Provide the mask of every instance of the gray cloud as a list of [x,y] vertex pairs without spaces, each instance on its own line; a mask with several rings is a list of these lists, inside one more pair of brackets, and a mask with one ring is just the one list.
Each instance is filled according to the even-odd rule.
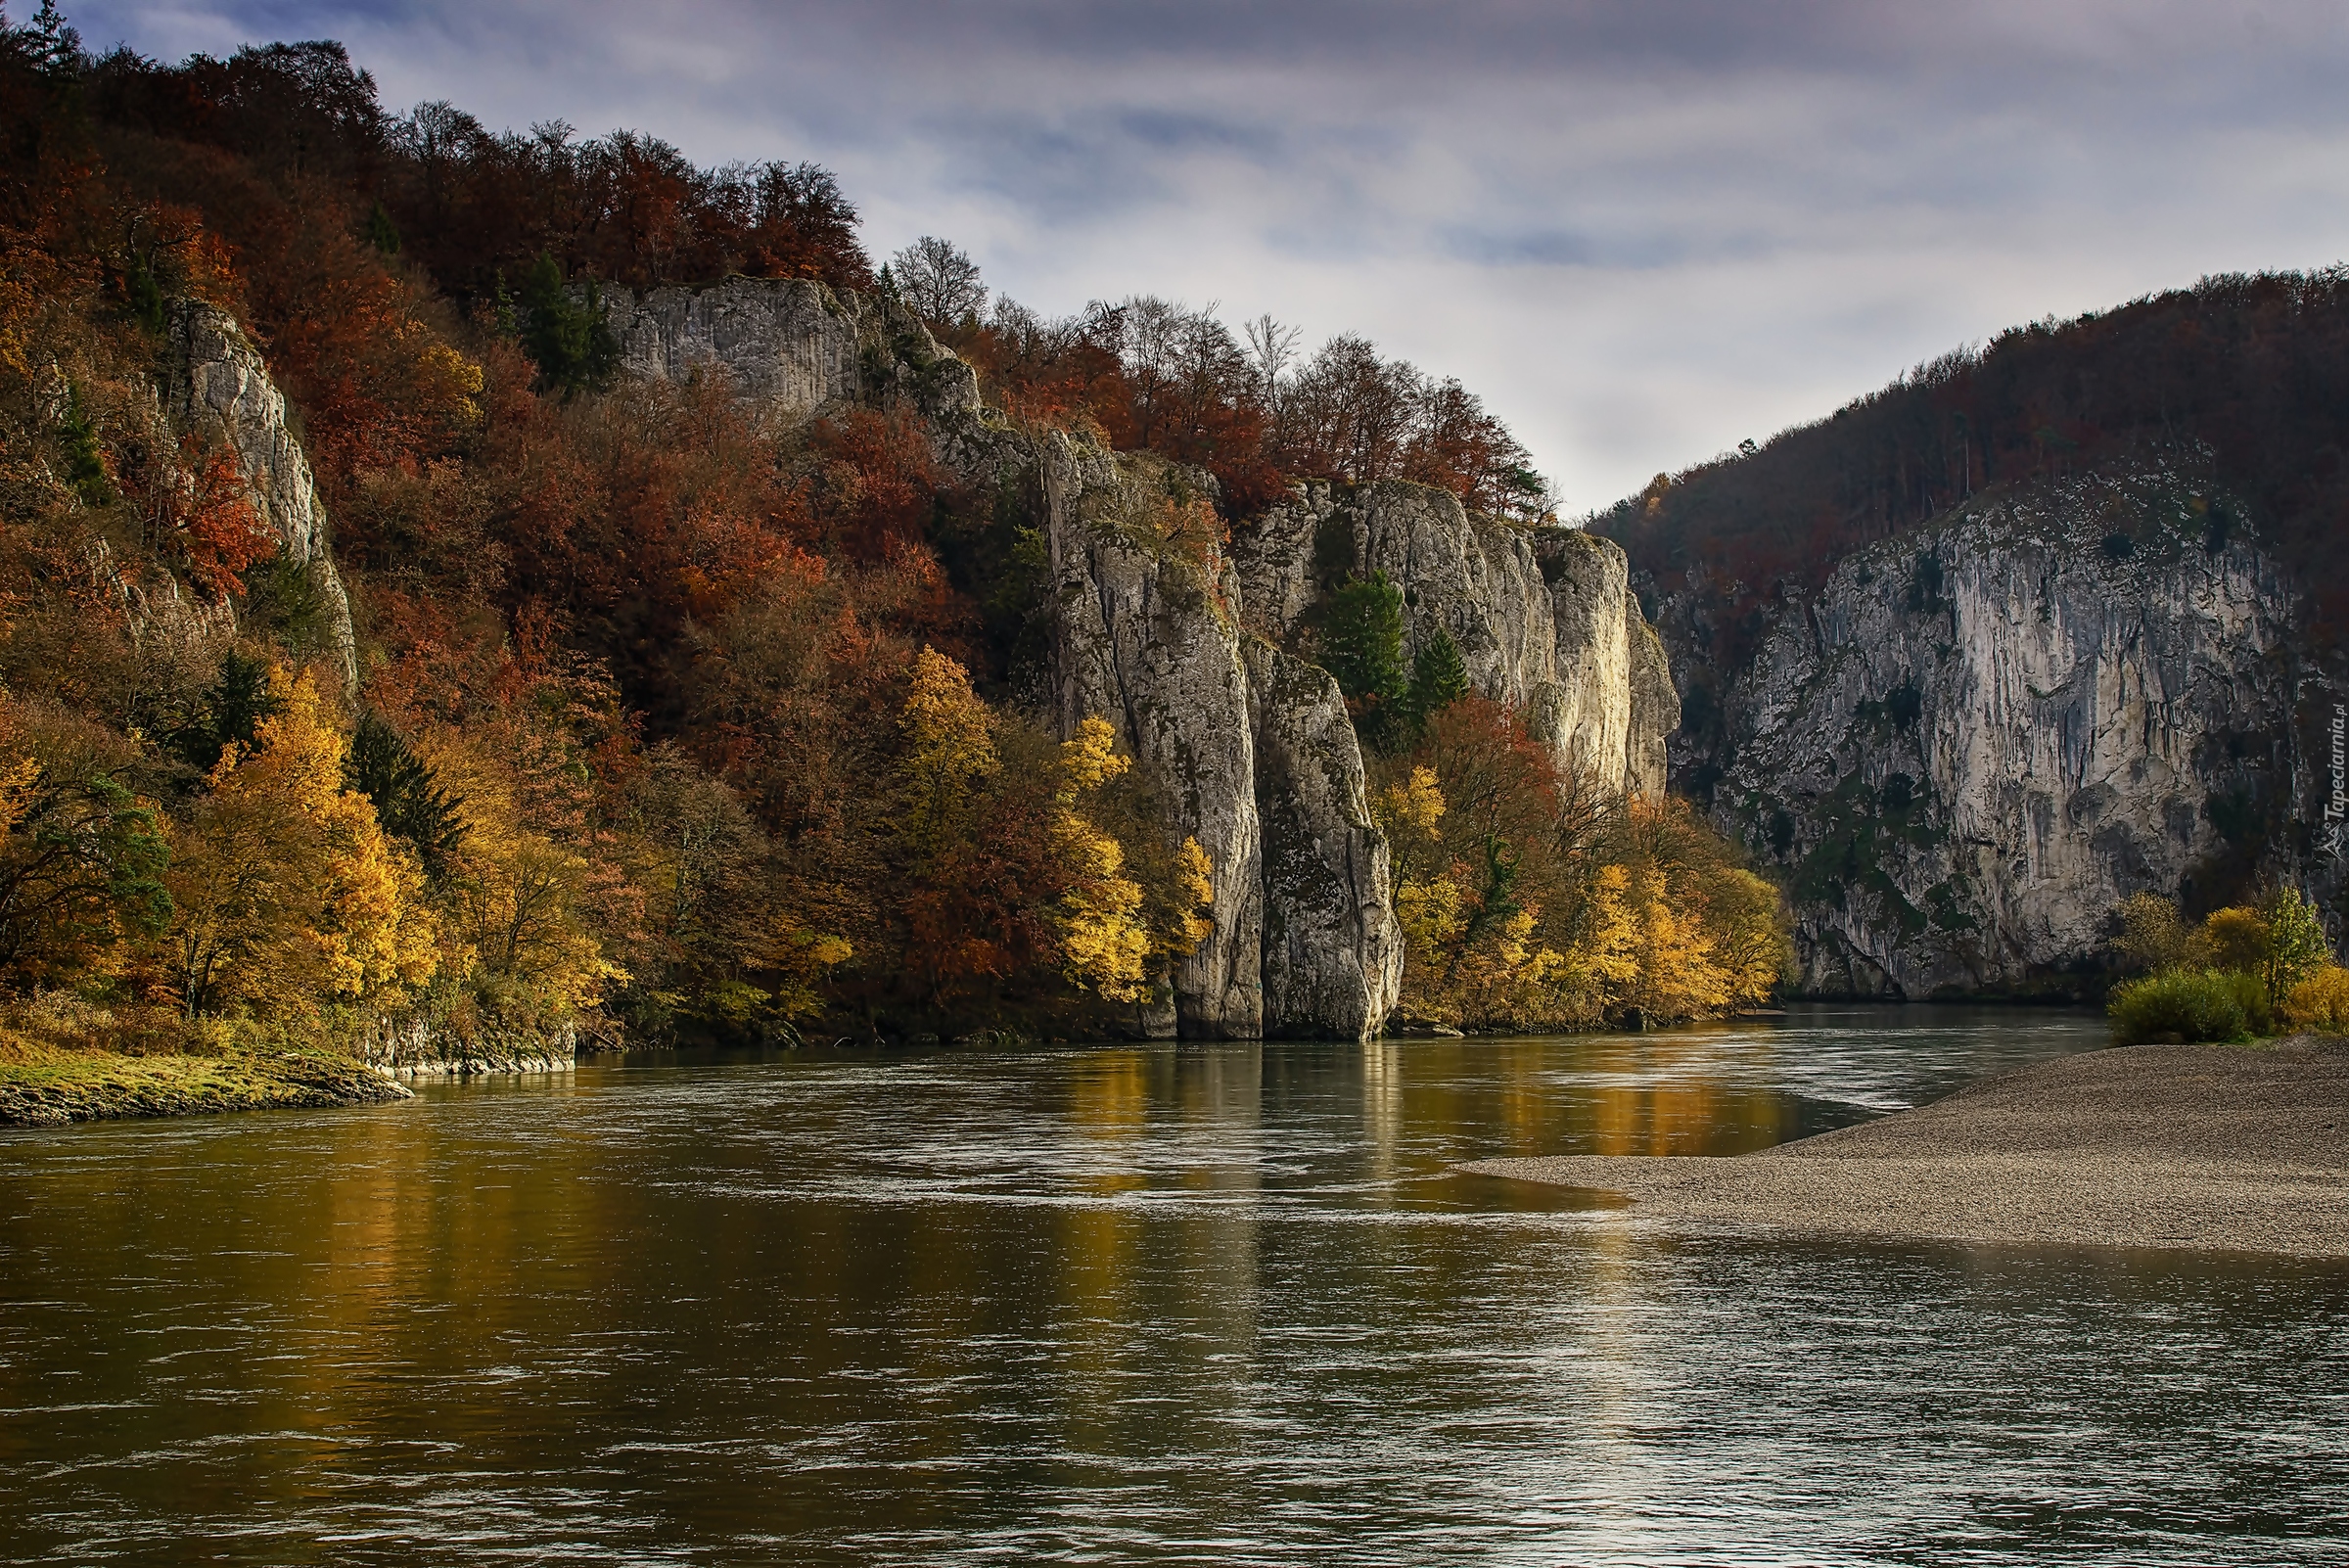
[[1318,335],[1351,328],[1485,392],[1579,505],[1600,504],[1670,469],[1826,410],[1924,358],[2022,320],[2090,308],[2216,270],[2328,264],[2349,252],[2349,17],[2337,5],[1873,0],[1415,4],[878,0],[855,4],[214,0],[112,4],[71,7],[86,36],[167,55],[275,37],[341,36],[377,74],[391,105],[446,96],[497,125],[563,117],[590,132],[626,123],[674,140],[699,160],[810,156],[840,170],[881,254],[925,231],[947,234],[977,254],[996,286],[1048,310],[1143,290],[1221,301],[1235,316],[1268,308]]

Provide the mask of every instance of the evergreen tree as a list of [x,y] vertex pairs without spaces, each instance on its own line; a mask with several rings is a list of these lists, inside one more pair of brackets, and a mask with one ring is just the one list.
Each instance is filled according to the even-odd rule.
[[1404,624],[1402,593],[1380,570],[1366,579],[1350,576],[1325,604],[1320,626],[1321,663],[1337,680],[1355,715],[1358,733],[1373,750],[1383,750],[1400,735],[1399,711],[1409,693],[1403,653]]
[[400,235],[391,215],[379,201],[373,205],[367,223],[366,240],[381,254],[387,257],[398,255],[401,246]]
[[219,673],[196,716],[171,732],[171,745],[185,762],[202,772],[210,772],[226,746],[235,745],[249,749],[254,744],[258,725],[279,711],[279,701],[271,689],[268,664],[231,650],[223,659]]
[[1470,688],[1469,678],[1455,643],[1440,626],[1415,654],[1406,703],[1413,725],[1423,724],[1426,718],[1466,695]]
[[69,389],[66,414],[60,425],[69,486],[86,506],[105,506],[115,499],[115,490],[106,466],[95,424],[82,406],[78,389]]
[[368,797],[385,831],[413,845],[427,871],[437,878],[444,872],[447,856],[463,841],[463,825],[454,801],[438,784],[430,766],[420,760],[392,726],[372,710],[361,714],[344,762],[345,787]]
[[538,387],[542,391],[560,391],[567,398],[582,391],[600,391],[609,385],[619,366],[619,346],[608,325],[598,284],[587,283],[583,301],[573,300],[559,265],[548,253],[541,252],[525,281],[521,300],[523,311],[521,344],[539,369]]

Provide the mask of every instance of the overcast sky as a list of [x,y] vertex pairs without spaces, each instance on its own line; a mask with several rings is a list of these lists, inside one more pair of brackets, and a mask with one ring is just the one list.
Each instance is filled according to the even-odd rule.
[[562,117],[588,134],[629,125],[674,141],[699,161],[811,158],[841,174],[877,260],[922,232],[944,234],[975,254],[992,286],[1049,313],[1144,291],[1220,305],[1230,322],[1267,310],[1318,339],[1348,329],[1481,392],[1534,451],[1572,512],[1607,503],[1666,471],[1819,415],[1927,358],[2027,319],[2077,313],[2219,271],[2324,267],[2349,257],[2349,5],[2294,0],[2023,0],[1783,4],[1761,0],[1095,3],[991,0],[62,0],[88,43],[170,57],[274,39],[342,38],[395,111],[445,97],[498,128]]

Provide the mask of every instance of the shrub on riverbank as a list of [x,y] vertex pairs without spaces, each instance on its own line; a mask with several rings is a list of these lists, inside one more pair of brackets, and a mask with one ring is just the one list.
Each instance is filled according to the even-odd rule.
[[2349,1035],[2349,970],[2337,964],[2327,964],[2292,989],[2282,1010],[2283,1022],[2294,1031]]
[[2234,1042],[2273,1032],[2274,1015],[2258,978],[2247,973],[2176,969],[2121,984],[2112,991],[2107,1007],[2117,1044],[2159,1042]]
[[2213,911],[2198,926],[2185,923],[2174,901],[2151,895],[2133,896],[2116,912],[2120,930],[2110,945],[2125,969],[2138,974],[2111,991],[2107,1006],[2116,1043],[2240,1041],[2276,1033],[2280,1023],[2293,1030],[2340,1029],[2349,1023],[2349,975],[2333,963],[2316,909],[2294,889],[2272,890],[2255,907],[2234,906]]

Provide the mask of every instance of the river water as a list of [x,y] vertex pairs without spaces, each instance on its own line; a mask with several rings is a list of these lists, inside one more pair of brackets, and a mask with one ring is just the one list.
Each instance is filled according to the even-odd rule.
[[2349,1560],[2349,1269],[2212,1255],[1909,1246],[1665,1231],[1599,1198],[1450,1173],[1462,1159],[1549,1152],[1733,1153],[1886,1112],[2011,1065],[2102,1043],[2092,1016],[2003,1010],[1827,1008],[1670,1034],[1558,1039],[631,1058],[560,1077],[434,1087],[404,1105],[0,1134],[0,1561],[269,1563],[2300,1563]]

